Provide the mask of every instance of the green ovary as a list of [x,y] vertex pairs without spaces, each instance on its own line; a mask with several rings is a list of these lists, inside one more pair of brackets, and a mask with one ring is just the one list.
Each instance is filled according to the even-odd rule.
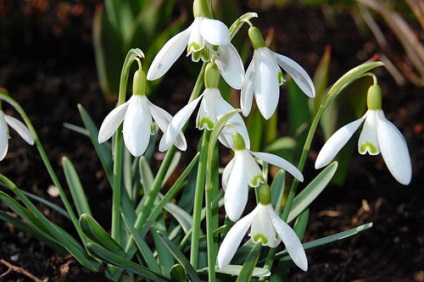
[[360,148],[362,153],[364,153],[368,150],[366,149],[369,148],[369,152],[372,154],[378,154],[378,150],[376,146],[373,144],[369,142],[366,142],[360,146],[362,147]]
[[267,245],[268,243],[268,238],[264,235],[260,233],[256,234],[255,235],[253,238],[253,241],[256,243],[260,242],[264,245]]

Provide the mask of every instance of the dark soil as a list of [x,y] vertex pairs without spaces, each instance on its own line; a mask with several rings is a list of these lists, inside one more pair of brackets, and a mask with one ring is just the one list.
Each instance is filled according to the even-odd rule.
[[[291,275],[291,281],[424,281],[424,233],[423,184],[424,128],[424,105],[423,90],[410,84],[397,86],[387,72],[379,70],[377,74],[384,93],[384,108],[387,118],[396,124],[407,140],[412,158],[414,175],[410,186],[405,187],[397,183],[388,172],[381,157],[355,156],[345,185],[328,187],[311,208],[310,223],[304,238],[305,242],[346,230],[367,222],[374,222],[373,228],[352,238],[307,251],[310,268],[306,273],[296,270]],[[69,157],[80,174],[93,208],[94,217],[107,227],[111,193],[89,139],[63,127],[64,122],[82,125],[77,108],[77,103],[84,106],[98,125],[113,106],[113,101],[106,101],[101,92],[97,78],[91,36],[91,22],[96,1],[28,1],[21,5],[15,1],[5,4],[0,0],[0,86],[7,89],[11,96],[19,102],[29,115],[58,174],[62,179],[60,163],[63,156]],[[350,13],[345,11],[329,14],[318,8],[305,8],[294,4],[282,9],[273,9],[259,13],[259,20],[254,21],[266,32],[267,28],[274,27],[278,51],[296,60],[311,74],[315,69],[327,44],[332,47],[331,83],[351,68],[367,60],[380,51],[372,36],[359,30]],[[53,281],[106,281],[100,273],[90,273],[69,257],[60,257],[42,243],[12,226],[0,222],[0,259],[29,272],[38,278]],[[57,203],[60,199],[51,197],[47,192],[51,182],[36,151],[12,132],[8,156],[0,163],[0,171],[22,188]],[[154,97],[156,103],[166,108],[171,98],[173,106],[167,108],[175,114],[175,105],[185,101],[179,96],[182,90],[170,89],[165,97],[158,95]],[[9,268],[0,262],[0,281],[32,281],[26,276],[15,270],[1,277]],[[40,210],[55,222],[67,228],[68,223],[50,209],[40,206]],[[322,143],[318,138],[311,154],[312,161]],[[177,82],[182,80],[176,71],[170,73],[170,81]],[[185,87],[189,93],[192,82],[187,80]],[[174,83],[164,83],[162,90]],[[0,202],[0,209],[5,210],[6,206]],[[5,106],[4,110],[16,114]]]

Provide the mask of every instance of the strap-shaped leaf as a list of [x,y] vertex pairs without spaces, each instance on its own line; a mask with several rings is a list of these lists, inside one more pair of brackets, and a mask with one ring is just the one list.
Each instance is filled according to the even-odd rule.
[[191,280],[192,282],[200,281],[200,279],[195,270],[185,256],[178,248],[177,246],[165,236],[162,233],[158,232],[159,237],[178,262],[183,266]]
[[128,271],[136,274],[148,279],[155,281],[166,282],[171,280],[147,268],[133,262],[104,248],[103,247],[92,242],[88,242],[87,245],[88,250],[94,255],[99,258],[113,265],[118,266]]
[[62,158],[62,163],[65,176],[67,182],[73,199],[73,201],[77,210],[78,215],[85,214],[91,215],[91,210],[89,204],[88,204],[86,195],[79,178],[78,174],[75,169],[73,165],[69,159],[65,157]]
[[[327,244],[347,238],[355,235],[372,227],[373,223],[367,223],[352,229],[328,236],[303,244],[303,246],[305,250],[310,249]],[[284,256],[288,256],[288,252],[285,250],[276,254],[275,258],[280,258]]]
[[251,250],[244,263],[238,276],[237,281],[237,282],[250,281],[255,267],[258,261],[260,253],[262,247],[262,243],[258,241]]
[[87,214],[82,214],[79,220],[81,229],[86,236],[92,241],[106,249],[116,254],[124,257],[125,253],[116,241],[111,237],[109,233],[104,230],[102,226],[89,215]]
[[291,222],[294,219],[306,208],[312,203],[325,188],[331,180],[335,173],[337,169],[337,162],[334,162],[329,165],[314,178],[305,189],[300,192],[299,194],[294,200],[291,211],[290,211],[287,222]]
[[107,143],[98,144],[98,129],[88,113],[87,112],[82,105],[78,105],[79,111],[84,124],[89,134],[90,139],[100,160],[108,178],[109,182],[112,183],[113,176],[112,169],[112,157],[110,145],[109,147]]

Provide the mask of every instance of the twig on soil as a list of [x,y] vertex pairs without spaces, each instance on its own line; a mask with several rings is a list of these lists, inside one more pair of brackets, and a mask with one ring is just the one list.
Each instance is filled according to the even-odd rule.
[[0,279],[3,278],[12,272],[16,272],[21,274],[31,279],[36,282],[44,282],[48,281],[48,279],[44,280],[42,280],[38,278],[26,270],[22,268],[11,264],[3,259],[0,259],[0,263],[4,264],[8,269],[7,271],[0,275]]

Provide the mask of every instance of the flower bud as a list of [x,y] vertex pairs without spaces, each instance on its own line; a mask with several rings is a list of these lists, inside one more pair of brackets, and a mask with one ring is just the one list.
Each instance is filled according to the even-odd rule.
[[248,33],[250,40],[255,50],[265,47],[265,42],[260,30],[256,27],[253,26],[249,28]]
[[262,184],[259,191],[259,202],[263,205],[267,205],[271,204],[271,191],[269,185],[265,184]]
[[376,85],[372,85],[368,90],[367,97],[367,105],[369,110],[381,110],[382,108],[382,101],[381,88],[378,86],[380,85],[374,84]]
[[133,82],[133,94],[136,95],[145,95],[146,91],[146,75],[145,73],[141,68],[134,73]]

